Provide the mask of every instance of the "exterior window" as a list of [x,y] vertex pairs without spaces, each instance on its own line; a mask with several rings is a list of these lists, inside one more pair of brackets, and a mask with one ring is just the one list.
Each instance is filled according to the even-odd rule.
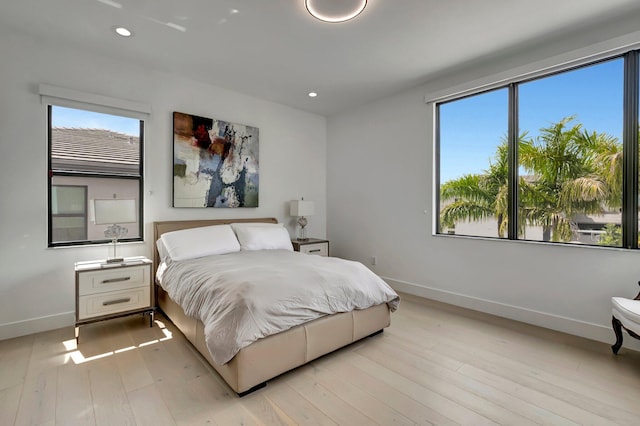
[[52,105],[49,110],[49,247],[57,246],[108,242],[103,233],[108,225],[96,225],[93,212],[94,199],[128,199],[135,200],[137,215],[135,222],[123,224],[129,231],[120,241],[137,241],[142,239],[142,191],[143,185],[142,172],[143,122],[138,119]]
[[508,164],[507,159],[508,95],[507,89],[502,89],[439,105],[440,167],[440,230],[445,233],[471,236],[506,237],[507,225],[507,193]]
[[438,185],[437,233],[615,247],[638,248],[638,140],[639,52],[634,51],[608,60],[522,82],[513,82],[502,88],[436,104]]
[[519,145],[519,168],[522,179],[520,195],[519,216],[525,219],[526,227],[519,230],[519,239],[621,246],[622,168],[623,90],[624,72],[624,59],[616,59],[521,84],[518,89],[519,113],[518,119],[521,132],[526,135]]
[[51,211],[52,239],[55,241],[81,241],[87,239],[87,186],[77,186],[53,185],[51,189]]

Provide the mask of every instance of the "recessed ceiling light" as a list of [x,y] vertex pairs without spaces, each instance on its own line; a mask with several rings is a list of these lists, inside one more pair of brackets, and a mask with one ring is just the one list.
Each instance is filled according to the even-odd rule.
[[324,22],[337,23],[347,21],[354,18],[363,11],[367,4],[367,0],[305,0],[305,5],[309,13],[314,17]]
[[133,35],[133,34],[131,31],[124,27],[114,27],[113,30],[119,35],[125,37],[129,37]]
[[309,95],[308,96],[313,98],[314,97],[318,96],[317,95],[317,93],[315,92],[311,92],[307,94]]

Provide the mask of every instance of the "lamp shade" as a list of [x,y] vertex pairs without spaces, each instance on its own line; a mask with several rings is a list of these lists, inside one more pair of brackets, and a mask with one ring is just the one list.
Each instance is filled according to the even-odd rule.
[[312,201],[298,200],[292,200],[290,203],[290,215],[299,217],[302,216],[309,216],[313,215],[315,211],[314,204]]
[[136,222],[136,203],[134,199],[94,199],[95,225],[130,223]]

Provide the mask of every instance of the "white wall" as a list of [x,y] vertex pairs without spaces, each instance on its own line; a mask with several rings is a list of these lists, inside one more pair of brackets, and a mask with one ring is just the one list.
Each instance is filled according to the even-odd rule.
[[[453,73],[412,90],[389,97],[328,119],[328,235],[334,255],[362,261],[399,290],[607,342],[615,340],[610,327],[612,296],[634,297],[640,289],[636,283],[640,278],[640,251],[476,239],[433,235],[433,151],[434,143],[433,106],[424,103],[425,97],[471,87],[477,84],[527,72],[588,54],[640,41],[637,25],[627,22],[615,27],[593,29],[588,35],[582,34],[537,48],[523,49],[521,53]],[[375,255],[377,263],[374,267],[372,259]]]
[[[291,234],[295,236],[292,218],[288,217],[288,201],[302,197],[316,202],[316,214],[309,220],[309,234],[315,237],[326,237],[326,118],[208,85],[157,72],[138,66],[52,44],[43,39],[33,39],[0,31],[0,178],[0,339],[72,324],[74,307],[74,276],[73,265],[75,261],[106,258],[109,246],[47,249],[47,175],[46,106],[40,103],[38,84],[43,83],[110,97],[137,101],[151,106],[152,112],[145,131],[145,243],[122,245],[118,252],[126,256],[152,255],[152,221],[163,220],[243,217],[274,217],[288,225]],[[260,207],[255,209],[179,209],[171,207],[172,163],[172,111],[178,111],[256,126],[260,132]]]

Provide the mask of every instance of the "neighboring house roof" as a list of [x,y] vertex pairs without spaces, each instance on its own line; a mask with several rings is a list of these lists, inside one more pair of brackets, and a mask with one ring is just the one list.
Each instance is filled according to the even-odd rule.
[[140,142],[138,137],[103,129],[54,127],[51,136],[51,150],[52,166],[53,170],[117,173],[116,174],[137,172],[139,168],[140,156]]
[[601,227],[608,223],[619,225],[621,224],[621,216],[622,216],[620,212],[605,212],[599,215],[595,214],[590,215],[578,214],[575,215],[574,220],[578,225],[585,225],[583,226],[592,225],[597,227]]

